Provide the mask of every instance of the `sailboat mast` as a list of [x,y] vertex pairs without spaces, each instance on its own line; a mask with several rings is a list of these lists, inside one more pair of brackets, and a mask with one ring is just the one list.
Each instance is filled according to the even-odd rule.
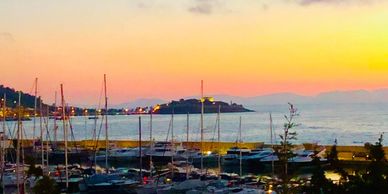
[[[189,128],[190,130],[189,121],[189,111],[187,114],[187,118],[186,125],[187,128],[186,133],[187,131],[186,137],[187,135],[186,140],[186,150],[188,149],[189,141]],[[189,177],[189,172],[188,165],[186,167],[186,179],[190,178]],[[186,158],[186,163],[187,165],[189,161],[189,155],[187,155]]]
[[2,155],[1,162],[2,160],[1,169],[1,177],[3,192],[3,194],[5,194],[4,183],[4,179],[3,181],[4,176],[5,160],[5,142],[7,139],[5,138],[6,130],[6,123],[5,125],[6,119],[6,94],[4,94],[3,99],[3,119],[2,126],[3,132],[2,147]]
[[83,112],[84,118],[84,129],[85,137],[84,135],[85,139],[86,141],[87,139],[87,133],[88,135],[87,130],[87,123],[88,117],[87,119],[88,112],[89,111],[85,108]]
[[[273,124],[272,115],[270,112],[270,136],[271,140],[270,138],[272,150],[274,150],[273,135]],[[272,157],[271,167],[272,169],[272,178],[274,175],[274,161]]]
[[106,74],[104,74],[104,86],[105,104],[105,164],[107,174],[108,172],[108,154],[109,148],[108,131],[108,100],[107,93],[106,78]]
[[[24,138],[23,134],[25,134],[25,132],[23,128],[23,124],[22,119],[24,116],[24,109],[19,109],[21,110],[20,119],[20,131],[21,149],[21,154],[22,170],[21,169],[22,177],[22,193],[24,194],[25,189],[26,187],[24,179],[25,176],[24,176],[25,156],[24,151],[25,153],[24,146]],[[19,94],[19,103],[21,108],[22,108],[21,103],[21,91]]]
[[201,100],[200,98],[201,104],[201,108],[200,125],[200,134],[201,132],[200,136],[201,154],[201,166],[200,164],[201,170],[201,174],[203,171],[203,155],[204,149],[203,142],[204,138],[203,131],[203,123],[204,107],[204,103],[203,86],[203,80],[201,80]]
[[[17,141],[16,160],[16,176],[17,190],[18,194],[21,194],[24,189],[20,186],[22,186],[25,184],[20,184],[21,181],[19,180],[23,180],[23,170],[21,175],[20,173],[20,152],[21,146],[20,144],[22,140],[21,139],[21,113],[22,115],[21,106],[21,93],[19,90],[18,95],[18,115],[17,134]],[[22,175],[22,177],[19,176]]]
[[38,78],[35,78],[35,82],[34,86],[35,84],[34,99],[34,113],[33,128],[33,137],[32,135],[33,141],[33,149],[35,152],[35,138],[36,124],[37,108],[37,102],[38,98],[37,100],[38,83]]
[[[220,118],[221,106],[220,104],[218,108],[217,121],[217,126],[218,136],[217,141],[218,139],[218,164],[219,176],[221,172],[221,154],[220,149],[221,151],[220,146],[221,148],[220,139]],[[220,176],[219,177],[220,179]]]
[[[174,128],[174,107],[172,108],[171,121],[171,166],[175,165],[174,164],[174,154],[176,153],[174,140],[174,132],[173,134]],[[174,177],[174,169],[172,166],[171,173],[172,177]]]
[[139,129],[138,127],[139,133],[139,153],[140,169],[139,174],[140,184],[143,184],[143,181],[142,176],[143,178],[142,171],[142,140],[141,125],[141,116],[139,116]]
[[241,145],[242,141],[242,131],[241,133],[242,127],[242,118],[240,115],[239,128],[239,148],[240,152],[239,157],[240,162],[239,160],[240,167],[239,165],[240,172],[240,176],[242,176],[242,149]]
[[188,147],[189,139],[189,128],[190,130],[189,123],[190,125],[189,120],[189,113],[188,111],[187,115],[186,128],[187,126],[186,134],[187,132],[186,137],[186,143],[187,143],[186,147]]
[[42,112],[43,112],[42,105],[42,100],[40,96],[39,98],[39,114],[40,130],[40,139],[41,155],[41,161],[42,169],[44,169],[44,156],[43,139],[43,127]]
[[57,91],[55,91],[55,95],[54,108],[53,117],[54,115],[54,122],[53,120],[54,124],[54,129],[53,127],[54,131],[54,141],[56,145],[57,141],[57,129],[58,127],[56,122],[57,110]]
[[68,172],[68,150],[67,139],[68,137],[67,132],[66,115],[65,104],[63,88],[63,84],[60,85],[61,92],[61,96],[62,114],[63,127],[64,135],[65,153],[65,169],[66,185],[66,189],[67,189],[69,185]]
[[[152,135],[153,125],[152,127],[153,121],[152,123],[153,116],[152,111],[151,109],[150,116],[150,150],[153,151],[153,139]],[[149,163],[150,169],[150,177],[152,177],[152,169],[153,167],[152,154],[150,154],[150,159]]]
[[172,148],[171,151],[173,152],[171,156],[171,164],[173,164],[174,158],[175,147],[174,138],[174,108],[172,109],[171,120],[171,144]]
[[48,166],[49,168],[49,142],[50,138],[49,127],[49,106],[47,106],[46,111],[47,112],[46,117],[47,121],[46,119],[46,157],[47,173],[49,172]]

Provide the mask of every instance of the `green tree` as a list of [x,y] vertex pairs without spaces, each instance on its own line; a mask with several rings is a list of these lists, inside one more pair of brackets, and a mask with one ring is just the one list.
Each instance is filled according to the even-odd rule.
[[279,160],[281,163],[283,167],[281,175],[281,177],[283,181],[283,193],[288,193],[289,188],[288,187],[288,183],[290,179],[290,176],[288,176],[288,160],[294,156],[294,155],[291,150],[293,146],[291,142],[292,140],[296,140],[297,133],[294,131],[290,131],[299,125],[295,123],[294,122],[294,118],[299,115],[297,111],[297,109],[293,104],[289,103],[289,114],[284,116],[286,120],[284,124],[283,130],[283,134],[279,135],[281,139],[281,147],[278,151],[277,153]]
[[297,110],[294,106],[293,104],[289,103],[289,115],[284,115],[285,119],[286,119],[286,123],[284,123],[283,132],[284,133],[279,135],[281,139],[281,149],[277,152],[280,161],[284,164],[284,174],[287,175],[288,173],[288,159],[294,156],[291,150],[293,146],[291,142],[291,140],[296,140],[297,133],[293,131],[289,131],[299,125],[294,123],[294,118],[298,115]]

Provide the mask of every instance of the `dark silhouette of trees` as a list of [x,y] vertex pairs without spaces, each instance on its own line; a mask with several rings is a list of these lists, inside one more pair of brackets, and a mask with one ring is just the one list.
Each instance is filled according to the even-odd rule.
[[39,180],[36,184],[33,189],[33,192],[36,194],[59,194],[60,192],[60,190],[55,181],[56,180],[51,179],[47,176],[43,176],[43,178]]
[[325,173],[324,170],[321,165],[319,157],[314,157],[312,162],[313,168],[314,166],[313,174],[311,180],[311,186],[308,190],[308,193],[314,194],[329,193],[333,193],[331,192],[335,190],[333,183],[325,177]]
[[315,167],[311,181],[311,185],[303,189],[306,193],[324,193],[363,194],[367,193],[380,194],[384,194],[388,193],[388,165],[383,148],[382,142],[383,140],[383,136],[382,133],[378,141],[374,144],[366,143],[365,146],[368,152],[371,162],[367,167],[365,172],[357,171],[354,175],[350,175],[340,168],[338,164],[338,158],[336,149],[336,145],[333,146],[330,153],[328,155],[328,159],[331,165],[331,168],[335,170],[343,176],[344,181],[340,182],[339,185],[334,184],[324,176],[324,172],[320,165],[317,165],[319,160],[314,159],[314,164]]

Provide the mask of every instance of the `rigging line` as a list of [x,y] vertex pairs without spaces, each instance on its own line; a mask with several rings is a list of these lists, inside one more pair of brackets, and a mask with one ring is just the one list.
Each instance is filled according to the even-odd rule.
[[101,132],[103,127],[103,124],[105,119],[102,115],[99,129],[98,136],[96,136],[96,147],[97,145],[97,144],[100,139]]
[[164,147],[163,158],[165,155],[166,150],[165,150],[167,145],[168,139],[169,136],[172,123],[172,119],[170,119],[168,130],[166,138],[166,142],[165,140],[166,144],[165,142]]
[[23,124],[22,126],[21,124],[22,133],[24,133],[24,136],[23,140],[24,138],[27,139],[26,131]]
[[18,138],[16,137],[17,135],[17,131],[16,133],[17,129],[17,122],[15,122],[13,131],[12,132],[12,138],[16,138],[14,139]]
[[[8,125],[7,127],[8,123],[6,126],[6,127],[8,130],[10,136],[9,137],[11,138],[12,142],[12,144],[10,144],[8,145],[8,149],[12,148],[10,147],[13,146],[13,138],[14,139],[12,134],[11,133],[10,127]],[[14,157],[13,158],[13,154],[10,154],[11,158],[11,161],[14,162],[16,161]],[[15,127],[13,131],[15,132],[16,124]],[[12,123],[11,124],[12,126]]]
[[[74,135],[73,128],[71,120],[71,117],[69,113],[69,119],[68,119],[70,131],[71,133],[71,137],[74,142],[75,142],[75,137]],[[78,147],[76,143],[75,143],[75,147],[77,152],[78,152]]]
[[99,140],[101,133],[103,125],[104,117],[102,117],[99,130],[98,136],[96,138],[95,147],[94,151],[96,155]]
[[213,131],[213,135],[210,147],[210,150],[214,149],[213,148],[214,143],[215,139],[216,132],[217,130],[218,119],[217,117]]
[[200,136],[199,138],[200,132],[200,125],[199,123],[198,127],[194,128],[198,130],[194,131],[197,132],[195,134],[194,141],[197,141],[198,143]]
[[9,122],[11,123],[7,123],[6,126],[7,130],[9,134],[9,137],[12,138],[13,138],[14,135],[11,131],[11,127],[8,126],[14,124],[14,130],[12,131],[15,131],[16,125],[14,122]]
[[50,134],[49,120],[46,116],[44,119],[43,117],[43,121],[46,127],[45,126],[46,130],[46,140],[47,142],[47,138],[49,142],[52,143],[51,137]]
[[[98,143],[97,134],[97,121],[98,115],[97,111],[101,109],[101,104],[103,92],[104,86],[104,82],[102,82],[100,92],[98,103],[97,109],[95,111],[95,115],[97,118],[95,119],[94,126],[93,137],[95,141],[95,150],[97,147],[97,141]],[[100,126],[100,131],[101,131],[103,121],[104,117],[102,117],[102,120]],[[98,138],[100,134],[100,133],[99,131],[99,133]]]
[[30,94],[32,94],[34,90],[35,86],[36,88],[35,78],[34,81],[30,90]]

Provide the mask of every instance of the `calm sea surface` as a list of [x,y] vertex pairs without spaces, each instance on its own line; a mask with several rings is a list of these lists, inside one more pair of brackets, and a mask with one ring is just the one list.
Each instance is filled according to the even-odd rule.
[[[315,142],[321,144],[332,144],[337,137],[339,145],[362,145],[366,142],[376,142],[381,132],[388,132],[388,104],[354,104],[348,105],[342,104],[332,105],[297,105],[300,115],[294,120],[301,125],[294,129],[298,134],[296,143]],[[281,133],[283,124],[285,121],[284,114],[287,114],[288,109],[287,105],[275,105],[271,106],[259,106],[248,107],[257,111],[250,113],[227,113],[221,114],[221,141],[234,141],[238,138],[239,126],[239,117],[242,116],[242,139],[247,142],[256,141],[270,142],[269,121],[269,113],[271,112],[273,116],[273,121],[276,134]],[[127,139],[136,140],[138,137],[138,115],[129,115],[127,116],[109,116],[109,138],[113,140],[123,140]],[[90,120],[84,117],[73,117],[72,124],[75,140],[90,139],[95,128],[94,120]],[[166,140],[168,132],[171,127],[171,115],[153,115],[153,137],[157,140]],[[173,129],[176,140],[186,140],[186,115],[174,115]],[[216,128],[216,114],[205,114],[204,119],[205,135],[205,139],[210,140],[217,137]],[[200,114],[194,114],[190,116],[190,141],[199,141]],[[142,122],[143,140],[149,140],[149,115],[141,115]],[[31,139],[33,121],[24,121],[23,127],[27,136]],[[15,127],[15,122],[6,122],[10,133],[14,132]],[[57,121],[60,127],[58,133],[58,139],[63,139],[62,125],[62,121]],[[97,134],[100,129],[102,119],[97,119]],[[49,125],[50,130],[52,130],[54,120],[50,120]],[[37,120],[37,126],[36,137],[39,133],[39,120]],[[104,138],[104,128],[102,128],[100,138]],[[388,145],[388,137],[384,139],[384,144]]]

